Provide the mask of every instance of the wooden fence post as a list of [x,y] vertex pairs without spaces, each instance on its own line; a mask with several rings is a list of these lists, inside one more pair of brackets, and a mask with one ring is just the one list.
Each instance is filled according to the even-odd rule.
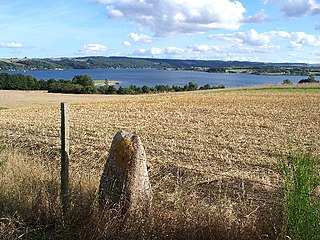
[[68,172],[69,164],[69,111],[69,105],[66,103],[61,103],[61,199],[63,215],[66,216],[68,212],[69,204],[69,170]]

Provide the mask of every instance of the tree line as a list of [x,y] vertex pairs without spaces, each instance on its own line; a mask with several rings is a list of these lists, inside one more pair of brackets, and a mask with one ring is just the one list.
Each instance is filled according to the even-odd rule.
[[48,88],[48,82],[44,80],[38,80],[30,75],[16,74],[0,73],[0,89],[3,90],[47,90]]
[[222,85],[216,86],[212,86],[208,84],[203,86],[199,87],[196,83],[190,82],[182,87],[174,85],[173,86],[165,85],[157,85],[154,87],[150,87],[145,85],[141,87],[137,87],[136,85],[132,85],[128,88],[122,87],[117,88],[113,85],[109,85],[107,79],[104,85],[98,88],[94,84],[93,79],[88,75],[78,75],[74,76],[72,80],[66,80],[62,79],[58,80],[53,79],[45,80],[38,80],[30,75],[16,74],[0,73],[0,90],[48,90],[49,93],[62,93],[85,94],[146,94],[153,93],[176,92],[188,91],[203,90],[215,89],[222,88],[226,88]]

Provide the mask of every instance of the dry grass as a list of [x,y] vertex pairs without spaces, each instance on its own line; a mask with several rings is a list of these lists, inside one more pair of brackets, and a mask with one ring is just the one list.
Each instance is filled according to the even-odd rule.
[[128,97],[126,96],[97,95],[95,94],[90,95],[84,94],[69,94],[49,93],[45,91],[23,91],[15,90],[17,91],[5,90],[0,90],[0,108],[13,108],[30,107],[41,106],[51,104],[58,104],[61,102],[77,103],[82,102],[98,102],[105,101],[111,99],[120,99],[118,98],[124,99]]
[[[281,203],[282,179],[276,166],[279,154],[285,151],[290,143],[305,146],[313,144],[319,153],[320,139],[320,91],[213,91],[204,93],[153,95],[129,97],[111,97],[99,102],[76,103],[71,105],[71,172],[76,182],[86,178],[87,186],[80,196],[86,199],[96,191],[100,175],[114,134],[121,129],[137,133],[143,141],[150,167],[149,174],[153,190],[153,216],[156,220],[143,230],[150,237],[182,239],[194,238],[229,239],[276,238],[281,230]],[[59,104],[47,106],[0,110],[0,138],[4,145],[22,148],[38,155],[46,156],[50,160],[44,165],[50,169],[59,167],[57,163],[59,148]],[[125,233],[132,238],[138,234],[128,227]],[[99,236],[106,236],[102,226]],[[82,101],[89,101],[90,96]],[[144,235],[138,238],[148,238]]]

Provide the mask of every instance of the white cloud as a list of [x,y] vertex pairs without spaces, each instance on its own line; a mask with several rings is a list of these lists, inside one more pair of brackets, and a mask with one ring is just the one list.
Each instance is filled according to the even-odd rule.
[[156,48],[154,47],[150,49],[151,56],[152,55],[158,55],[162,54],[162,50],[160,48]]
[[129,33],[128,36],[132,38],[133,41],[138,42],[143,42],[148,43],[152,42],[152,38],[150,36],[142,34],[133,33]]
[[139,56],[148,54],[147,53],[147,49],[140,49],[136,50],[133,54],[134,55],[138,55]]
[[167,47],[164,52],[166,54],[179,55],[184,53],[185,51],[185,49],[176,47]]
[[320,51],[316,51],[312,54],[316,56],[320,56]]
[[210,36],[209,38],[214,39],[216,39],[226,41],[230,41],[236,44],[244,44],[254,46],[261,46],[266,45],[270,43],[270,38],[267,33],[266,35],[265,33],[260,34],[254,29],[252,29],[247,32],[238,32],[231,34],[215,34]]
[[203,0],[199,1],[189,0],[109,0],[94,0],[97,2],[107,5],[107,10],[109,17],[115,18],[118,17],[124,18],[137,23],[142,27],[146,27],[155,32],[156,36],[166,36],[176,34],[186,34],[200,32],[205,32],[214,29],[238,29],[242,24],[244,17],[243,15],[246,10],[240,1],[226,0]]
[[315,15],[320,14],[320,3],[319,3],[315,0],[268,0],[268,3],[279,5],[286,17],[300,17],[306,15],[311,15],[311,16]]
[[123,41],[123,45],[126,46],[132,46],[131,42],[127,41]]
[[265,56],[273,57],[273,52],[280,49],[279,47],[270,45],[264,46],[248,46],[244,45],[238,46],[224,47],[212,46],[204,44],[196,44],[196,45],[183,48],[176,47],[174,46],[168,47],[163,50],[159,48],[144,49],[140,49],[131,54],[131,56],[145,57],[152,58],[150,57],[162,58],[164,57],[173,59],[177,58],[188,59],[211,59],[230,60],[253,61],[266,61]]
[[204,52],[209,51],[210,50],[210,46],[203,44],[199,44],[201,45],[196,45],[195,49],[194,47],[193,49],[197,51]]
[[268,44],[270,42],[270,38],[266,35],[264,34],[260,34],[254,29],[249,30],[251,31],[245,32],[239,32],[234,35],[239,39],[243,41],[243,43],[254,46],[260,46]]
[[294,49],[292,50],[299,51],[302,47],[303,45],[294,41],[290,41],[289,44],[289,48]]
[[245,32],[236,32],[232,34],[214,34],[209,36],[210,39],[215,39],[225,41],[233,42],[235,46],[240,46],[244,45],[257,47],[255,51],[263,51],[266,49],[279,49],[279,46],[273,44],[273,40],[287,40],[289,48],[296,50],[300,50],[303,46],[316,47],[320,47],[320,38],[314,35],[308,34],[304,32],[292,32],[292,33],[284,31],[272,31],[259,33],[254,29],[249,30],[251,31]]
[[197,44],[197,45],[184,48],[174,47],[175,46],[168,47],[163,50],[160,48],[155,47],[148,49],[139,49],[132,54],[132,56],[153,57],[179,58],[183,58],[185,59],[187,58],[192,59],[196,58],[201,59],[206,59],[210,58],[222,50],[219,47],[215,46],[211,46],[203,44]]
[[112,7],[107,7],[107,10],[110,16],[116,18],[120,18],[124,16],[124,15],[120,10],[116,9],[115,9]]
[[276,37],[278,38],[287,39],[291,37],[291,34],[289,32],[285,31],[271,31],[266,34],[269,35],[271,37]]
[[315,26],[315,30],[320,30],[320,23],[317,23]]
[[204,44],[198,44],[193,47],[190,47],[190,50],[191,48],[193,52],[206,52],[213,51],[217,51],[220,49],[216,46],[211,46]]
[[245,19],[244,20],[245,23],[262,23],[269,22],[271,20],[269,16],[266,14],[264,10],[259,11],[255,16],[250,16]]
[[160,57],[162,54],[162,50],[159,48],[153,47],[150,49],[139,49],[132,54],[133,56],[146,57]]
[[79,51],[80,54],[105,54],[107,50],[107,47],[105,45],[99,44],[93,44],[89,43],[91,44],[84,45],[82,49],[80,50]]
[[24,46],[20,43],[10,42],[0,42],[0,48],[21,48]]
[[310,34],[306,34],[305,32],[294,32],[293,34],[292,32],[292,37],[293,41],[297,43],[298,44],[305,45],[309,46],[316,47],[320,46],[320,39],[315,36]]

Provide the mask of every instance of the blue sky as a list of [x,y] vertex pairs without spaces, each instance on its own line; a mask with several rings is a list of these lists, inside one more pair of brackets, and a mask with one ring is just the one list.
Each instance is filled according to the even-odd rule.
[[15,0],[0,0],[0,58],[27,58],[97,56],[116,56],[197,59],[254,61],[269,62],[295,62],[320,63],[320,0],[314,0],[154,0]]

